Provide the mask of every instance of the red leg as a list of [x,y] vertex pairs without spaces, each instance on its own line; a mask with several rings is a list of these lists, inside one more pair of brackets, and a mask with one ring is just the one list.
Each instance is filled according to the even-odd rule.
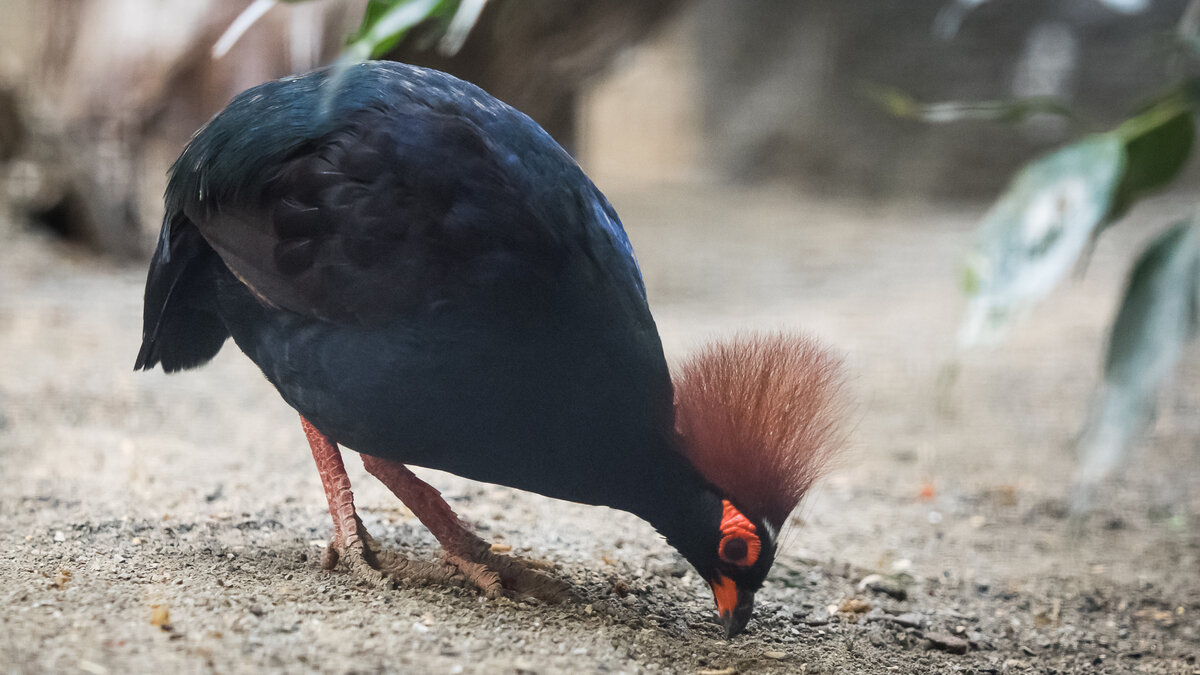
[[472,550],[484,542],[468,530],[437,490],[420,479],[402,464],[363,454],[362,458],[364,467],[396,495],[434,535],[442,546],[448,549],[458,551]]
[[320,475],[334,527],[334,535],[326,549],[322,561],[323,568],[333,569],[340,559],[344,559],[354,573],[377,585],[385,583],[385,576],[379,571],[377,561],[373,560],[375,551],[370,538],[356,513],[349,479],[344,466],[338,446],[319,431],[307,420],[301,416],[302,425]]
[[559,600],[567,595],[568,589],[562,582],[534,571],[547,565],[497,555],[491,552],[488,544],[466,529],[436,489],[420,480],[402,464],[363,455],[364,465],[410,508],[443,546],[446,560],[441,564],[410,560],[394,553],[383,551],[366,530],[356,512],[350,482],[337,444],[320,432],[306,418],[300,417],[320,475],[334,526],[334,533],[321,564],[330,570],[343,560],[355,575],[375,585],[385,585],[395,578],[417,583],[471,584],[490,597],[499,597],[507,587],[521,594],[548,600]]
[[394,579],[402,578],[409,581],[432,583],[461,583],[461,575],[458,569],[449,565],[410,560],[392,552],[384,551],[366,530],[356,512],[350,482],[344,466],[338,446],[301,416],[302,424],[320,474],[334,525],[334,534],[323,557],[322,564],[326,569],[332,569],[343,560],[354,575],[374,585],[390,585]]
[[490,597],[500,597],[506,588],[522,595],[535,597],[549,601],[560,601],[569,595],[569,588],[561,581],[535,571],[548,568],[547,564],[494,554],[487,543],[468,530],[436,489],[421,480],[402,464],[363,454],[362,458],[366,469],[393,492],[431,532],[443,547],[447,563],[458,569],[470,584],[478,588]]

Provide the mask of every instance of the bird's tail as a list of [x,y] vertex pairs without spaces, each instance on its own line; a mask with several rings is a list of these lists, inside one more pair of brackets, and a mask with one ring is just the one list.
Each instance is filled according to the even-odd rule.
[[215,356],[229,336],[228,329],[215,310],[211,265],[221,264],[217,254],[203,238],[195,225],[182,214],[168,214],[164,222],[159,241],[150,265],[145,292],[143,339],[135,364],[135,370],[149,370],[160,364],[167,373],[202,365]]

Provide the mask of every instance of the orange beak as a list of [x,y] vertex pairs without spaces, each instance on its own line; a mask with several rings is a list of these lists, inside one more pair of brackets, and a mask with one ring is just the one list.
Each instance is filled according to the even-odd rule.
[[741,591],[734,581],[721,574],[716,581],[710,582],[717,608],[717,612],[725,631],[726,637],[731,638],[742,632],[749,621],[753,611],[754,593]]

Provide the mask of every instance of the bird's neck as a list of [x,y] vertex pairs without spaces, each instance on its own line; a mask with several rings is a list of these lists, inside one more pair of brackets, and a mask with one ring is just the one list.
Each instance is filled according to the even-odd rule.
[[656,457],[655,468],[646,467],[638,473],[638,479],[631,479],[633,489],[626,492],[627,504],[615,506],[633,513],[649,523],[675,548],[694,564],[716,548],[717,541],[710,541],[719,521],[721,510],[721,497],[715,488],[679,453],[672,449]]

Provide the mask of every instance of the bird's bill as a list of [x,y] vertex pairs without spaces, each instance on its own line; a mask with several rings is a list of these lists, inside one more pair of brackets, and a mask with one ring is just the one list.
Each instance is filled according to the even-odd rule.
[[740,590],[732,579],[722,575],[716,581],[710,582],[717,608],[717,613],[724,628],[726,637],[731,638],[742,632],[753,614],[754,592]]

